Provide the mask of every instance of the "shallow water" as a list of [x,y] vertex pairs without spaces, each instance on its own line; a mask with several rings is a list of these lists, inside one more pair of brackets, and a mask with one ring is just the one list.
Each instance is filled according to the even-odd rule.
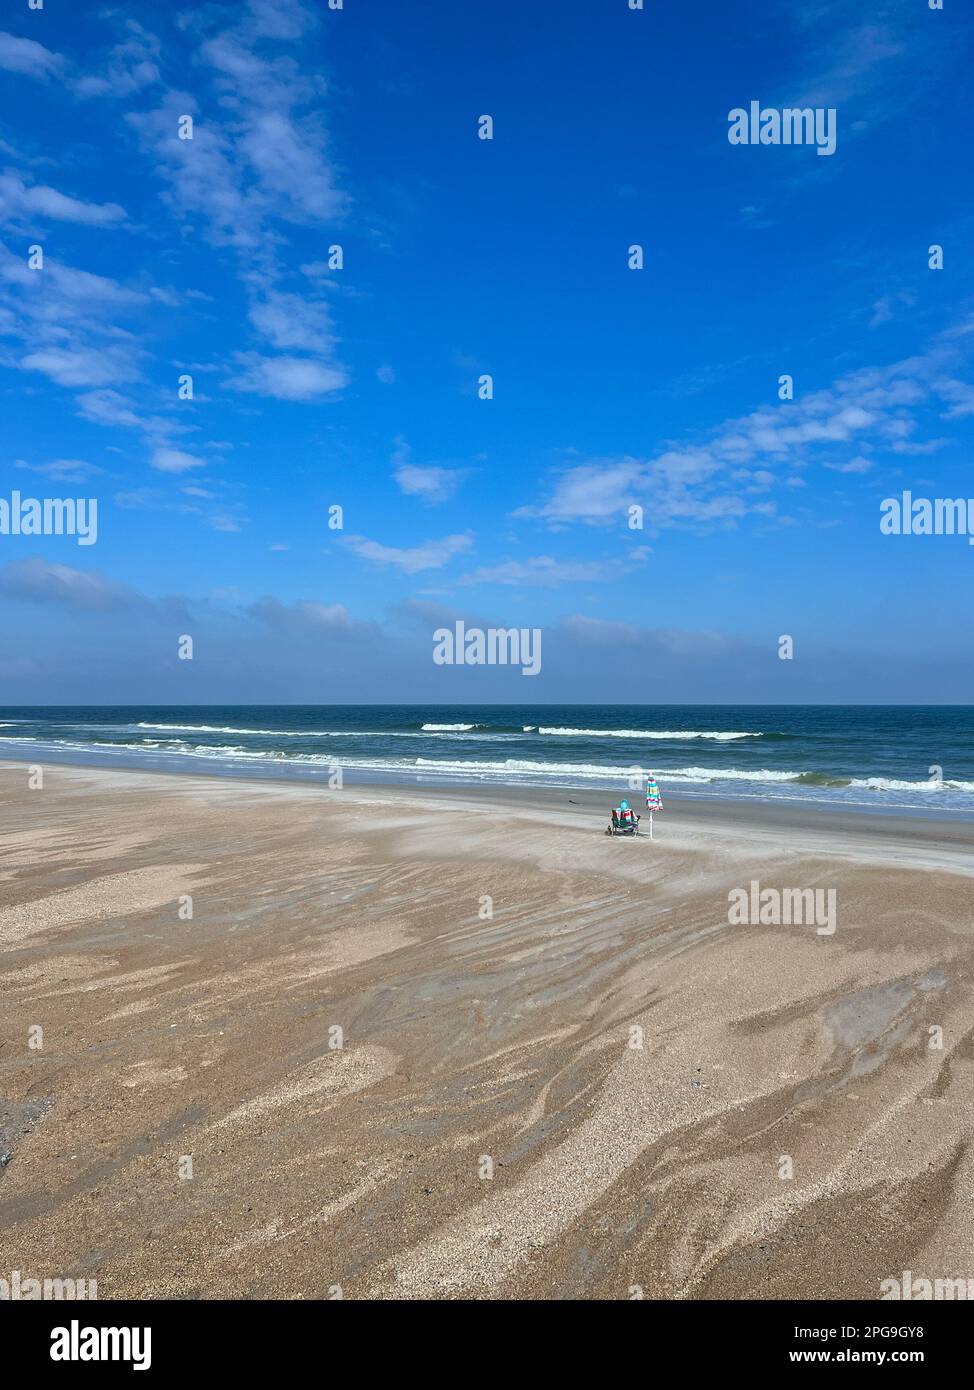
[[662,790],[711,797],[955,812],[974,812],[974,708],[954,706],[155,706],[12,708],[0,710],[0,756],[204,772],[282,775],[327,781],[341,771],[342,779],[432,785],[548,786],[638,791],[649,771],[660,779]]

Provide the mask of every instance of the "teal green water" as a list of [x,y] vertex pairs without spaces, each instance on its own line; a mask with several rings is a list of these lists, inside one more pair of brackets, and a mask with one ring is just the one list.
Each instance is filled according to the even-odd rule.
[[327,779],[337,766],[350,781],[405,781],[424,784],[488,784],[623,789],[634,770],[658,776],[664,793],[958,812],[974,812],[974,710],[970,707],[845,706],[386,706],[164,706],[9,708],[0,710],[0,756],[182,770]]

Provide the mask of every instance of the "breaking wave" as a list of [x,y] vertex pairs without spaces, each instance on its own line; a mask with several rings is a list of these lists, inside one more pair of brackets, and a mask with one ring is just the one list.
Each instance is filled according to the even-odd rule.
[[699,739],[723,742],[751,738],[759,738],[764,736],[761,732],[705,731],[653,731],[620,729],[616,730],[604,730],[577,728],[547,727],[540,726],[537,731],[540,735],[581,738],[593,738],[600,737],[626,739],[642,739],[678,741]]

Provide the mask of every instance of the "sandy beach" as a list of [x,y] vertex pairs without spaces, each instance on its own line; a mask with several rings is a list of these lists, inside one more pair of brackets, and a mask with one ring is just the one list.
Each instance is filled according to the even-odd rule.
[[[605,838],[606,794],[468,792],[280,783],[45,766],[43,790],[29,788],[26,764],[0,768],[0,1270],[98,1280],[99,1298],[433,1298],[622,1299],[879,1298],[879,1281],[907,1270],[935,1277],[974,1277],[974,994],[974,825],[730,806],[668,805],[653,841]],[[729,922],[728,894],[750,885],[835,892],[835,927]]]

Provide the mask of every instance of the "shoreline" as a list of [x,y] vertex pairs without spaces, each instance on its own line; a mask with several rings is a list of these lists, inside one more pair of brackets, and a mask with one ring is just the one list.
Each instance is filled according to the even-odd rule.
[[[825,820],[852,832],[870,819],[901,824],[904,834],[921,834],[923,825],[967,827],[971,832],[968,841],[974,846],[974,810],[864,803],[807,795],[792,797],[689,791],[679,784],[666,784],[664,772],[661,783],[664,795],[664,811],[675,806],[686,815],[731,815],[759,823],[782,824],[819,829]],[[103,753],[83,752],[67,757],[60,749],[56,758],[46,758],[39,749],[31,756],[16,756],[0,739],[0,766],[29,764],[183,778],[309,787],[327,793],[327,773],[324,769],[262,764],[242,765],[200,758],[195,766],[159,758],[155,762],[121,759]],[[507,798],[520,802],[536,798],[536,805],[566,804],[571,798],[586,806],[610,806],[626,795],[638,811],[643,800],[642,793],[615,786],[603,787],[451,780],[439,783],[426,774],[388,779],[383,772],[358,771],[353,764],[335,763],[342,771],[345,788],[411,792],[418,795],[472,797],[500,802]]]
[[[67,772],[90,772],[126,778],[161,778],[168,781],[290,790],[333,803],[336,797],[358,802],[398,800],[432,805],[462,804],[473,810],[514,811],[563,816],[565,824],[604,829],[612,806],[625,793],[598,789],[503,785],[453,785],[346,779],[341,790],[330,789],[322,779],[262,773],[254,776],[249,768],[234,772],[187,769],[149,768],[119,763],[108,766],[87,762],[43,762],[42,767]],[[664,790],[664,809],[653,814],[657,838],[668,825],[702,825],[710,822],[715,829],[807,833],[817,837],[848,837],[864,844],[890,839],[906,849],[919,845],[974,850],[974,818],[919,810],[911,814],[883,806],[855,809],[803,803],[786,804],[753,798],[702,796]],[[20,769],[35,760],[0,757],[0,769]],[[630,791],[627,796],[638,815],[648,817],[641,794]],[[639,838],[648,838],[644,819]]]

